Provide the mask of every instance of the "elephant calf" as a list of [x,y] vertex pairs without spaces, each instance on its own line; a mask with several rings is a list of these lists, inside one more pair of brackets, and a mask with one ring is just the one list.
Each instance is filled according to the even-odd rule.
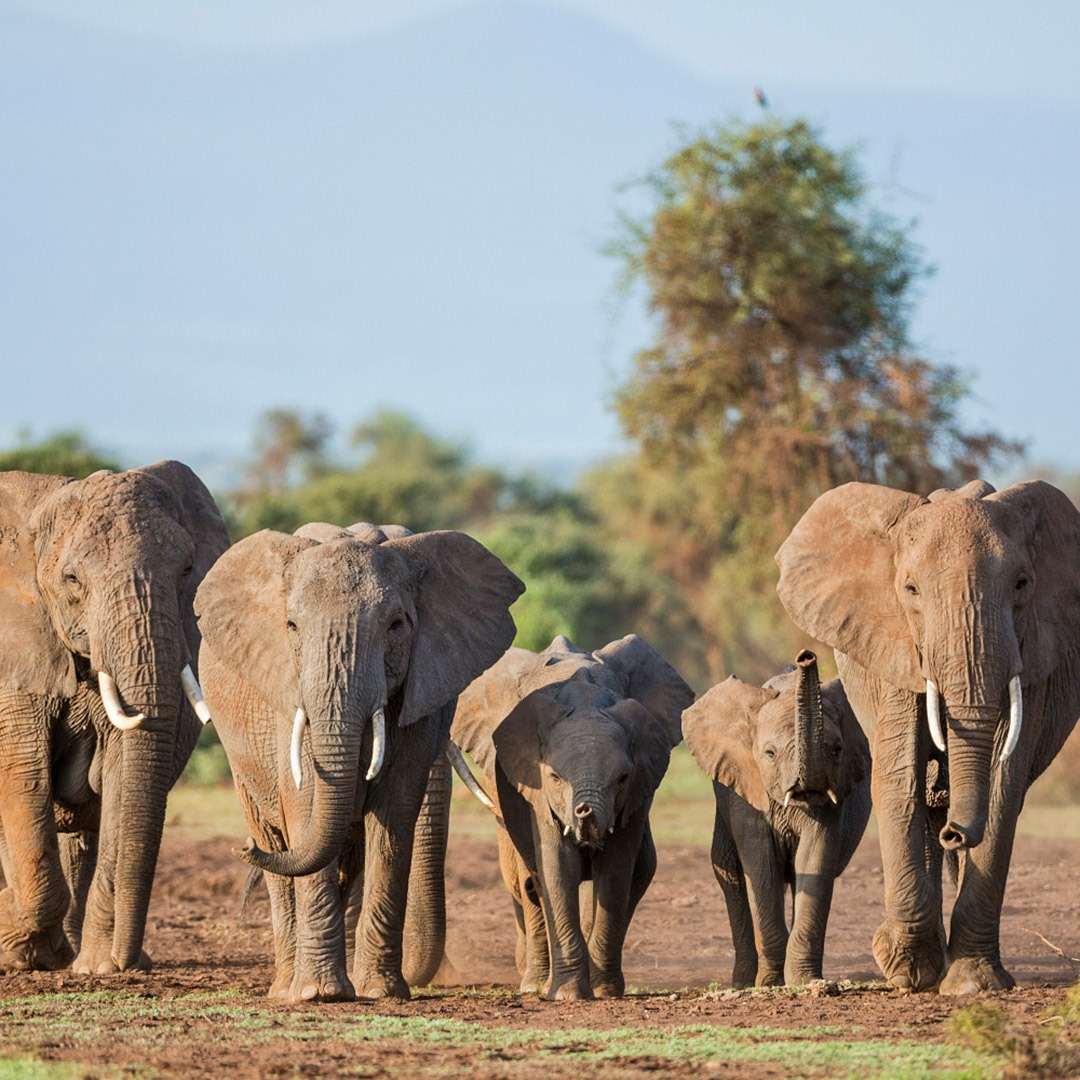
[[[714,782],[716,811],[712,849],[713,868],[727,904],[735,951],[733,986],[794,984],[821,978],[825,935],[834,881],[845,868],[863,835],[870,811],[870,758],[867,740],[853,714],[839,679],[820,685],[815,654],[803,650],[795,668],[757,688],[732,676],[712,689],[682,715],[683,731],[694,758]],[[788,885],[794,889],[794,913],[790,934],[784,916],[785,893]]]
[[[518,927],[517,957],[522,990],[537,990],[553,1000],[621,996],[624,986],[620,954],[630,920],[656,869],[655,851],[647,819],[653,795],[667,769],[671,748],[681,740],[680,713],[693,699],[693,692],[666,661],[640,638],[630,635],[590,655],[560,635],[540,654],[514,648],[460,696],[450,737],[479,761],[496,793],[502,821],[499,850],[504,879],[514,898]],[[583,933],[579,902],[580,883],[591,880],[591,927]]]

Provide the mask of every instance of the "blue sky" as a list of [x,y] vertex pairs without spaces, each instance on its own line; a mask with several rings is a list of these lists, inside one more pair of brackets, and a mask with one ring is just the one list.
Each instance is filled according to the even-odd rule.
[[568,472],[621,448],[609,395],[650,333],[640,297],[618,300],[613,262],[601,253],[631,195],[619,190],[675,146],[671,125],[754,115],[752,87],[762,85],[779,113],[809,116],[835,145],[859,143],[876,202],[904,221],[918,219],[913,235],[938,271],[923,287],[913,330],[927,356],[971,372],[976,395],[968,416],[1030,442],[1030,460],[1080,467],[1073,417],[1077,404],[1076,253],[1080,248],[1080,77],[1075,59],[1080,7],[1070,3],[752,3],[640,0],[319,2],[0,1],[0,131],[7,167],[0,171],[0,348],[6,379],[0,403],[0,440],[77,425],[132,464],[172,455],[216,476],[246,452],[258,413],[277,405],[326,410],[343,429],[380,407],[406,408],[440,433],[469,439],[482,460]]

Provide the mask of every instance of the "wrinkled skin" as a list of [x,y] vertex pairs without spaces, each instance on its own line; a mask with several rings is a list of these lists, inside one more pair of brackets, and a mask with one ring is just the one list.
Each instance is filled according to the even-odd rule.
[[[839,679],[819,688],[823,724],[820,767],[810,771],[800,761],[797,736],[797,674],[793,671],[757,688],[732,676],[709,691],[683,714],[683,735],[696,761],[714,781],[716,812],[712,849],[713,870],[725,896],[736,954],[732,980],[735,987],[795,984],[821,978],[825,938],[834,882],[847,865],[864,832],[870,810],[870,763],[868,743],[850,708]],[[795,905],[790,933],[785,918],[785,899],[790,887]]]
[[[180,690],[180,671],[187,662],[197,671],[199,637],[191,607],[195,589],[212,562],[228,545],[227,534],[210,494],[190,470],[176,461],[121,473],[100,472],[80,481],[22,473],[0,473],[0,747],[0,857],[8,887],[0,893],[0,955],[21,967],[56,969],[73,961],[76,972],[106,974],[151,965],[141,946],[169,790],[185,764],[201,727]],[[143,711],[146,720],[136,730],[120,731],[107,719],[98,688],[99,670],[113,677],[128,713]]]
[[632,635],[589,655],[560,636],[541,654],[515,648],[460,696],[450,736],[483,767],[501,817],[499,851],[504,880],[514,899],[518,930],[517,953],[522,989],[540,992],[549,999],[577,999],[623,995],[622,947],[633,912],[652,879],[657,860],[647,817],[654,793],[667,769],[671,748],[680,741],[679,716],[694,694],[676,672],[642,640]]
[[[412,535],[400,527],[355,526],[350,530],[315,523],[291,536],[267,530],[239,542],[205,579],[195,602],[204,638],[203,688],[230,761],[240,801],[252,835],[242,857],[267,872],[274,929],[276,972],[270,995],[294,1001],[409,996],[402,951],[407,899],[416,909],[411,922],[430,935],[417,944],[435,955],[414,957],[415,971],[430,972],[441,957],[445,918],[442,877],[449,782],[436,757],[444,748],[456,694],[502,654],[516,632],[508,609],[524,586],[477,541],[454,531]],[[371,780],[374,713],[383,708],[386,727],[385,764]],[[298,706],[305,710],[299,789],[293,777],[290,751]],[[415,833],[420,837],[417,889],[408,889]],[[351,979],[346,962],[347,929],[352,951]],[[430,774],[433,792],[424,804]]]
[[[886,919],[875,935],[874,954],[891,986],[906,990],[939,989],[945,995],[1011,988],[1015,983],[1000,959],[999,924],[1017,819],[1027,789],[1060,750],[1080,711],[1076,628],[1080,619],[1080,515],[1062,492],[1043,482],[1020,483],[1000,493],[978,480],[955,492],[937,491],[927,499],[875,485],[849,484],[825,494],[809,509],[778,553],[780,598],[796,623],[810,635],[833,646],[848,697],[862,725],[873,735],[872,793],[878,819],[884,867]],[[959,863],[960,885],[947,939],[942,919],[941,871],[943,848]],[[1023,725],[1017,746],[1007,761],[1000,761],[1009,722],[1009,683],[1017,675],[1023,692]],[[926,716],[927,679],[938,687],[947,753],[932,748]],[[947,812],[937,811],[926,778],[947,774]]]

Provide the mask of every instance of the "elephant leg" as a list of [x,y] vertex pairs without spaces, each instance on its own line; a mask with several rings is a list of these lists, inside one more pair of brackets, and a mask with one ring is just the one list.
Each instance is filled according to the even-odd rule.
[[550,953],[543,907],[535,879],[522,862],[522,900],[521,905],[524,935],[524,967],[520,988],[524,992],[542,993],[550,977]]
[[[6,752],[0,779],[0,819],[5,839],[4,868],[7,887],[0,892],[0,955],[5,955],[18,967],[52,971],[67,966],[73,955],[62,925],[71,898],[62,869],[53,806],[48,747],[42,732],[39,738],[28,738],[18,754]],[[34,727],[37,717],[26,695],[9,691],[0,707],[9,721],[17,716],[20,734]]]
[[326,868],[314,874],[294,878],[296,913],[296,935],[294,973],[288,996],[290,1001],[331,1001],[354,1000],[356,995],[347,973],[345,947],[344,912],[336,859]]
[[728,914],[735,956],[731,979],[734,989],[754,986],[757,974],[757,950],[746,882],[736,846],[720,801],[727,798],[726,794],[719,794],[714,829],[711,855],[714,874],[722,890]]
[[581,879],[581,853],[572,841],[565,842],[561,831],[549,820],[539,822],[532,814],[533,846],[540,899],[543,910],[550,956],[549,978],[543,994],[550,1000],[591,999],[593,994],[589,972],[589,953],[580,925],[579,894]]
[[416,822],[421,810],[432,762],[446,734],[442,724],[425,719],[406,728],[388,728],[387,765],[382,774],[368,786],[364,807],[365,852],[363,905],[356,935],[353,981],[359,996],[367,998],[395,997],[408,1000],[411,995],[402,971],[404,924]]
[[946,964],[941,938],[940,880],[936,886],[927,873],[926,853],[927,837],[926,773],[930,745],[924,700],[918,695],[886,686],[840,655],[838,661],[847,694],[857,716],[868,727],[868,718],[876,719],[871,783],[872,797],[878,824],[884,876],[885,919],[873,937],[873,954],[890,986],[907,991],[929,990],[939,983]]
[[355,829],[351,848],[342,862],[341,885],[344,908],[345,940],[346,957],[354,957],[356,952],[356,936],[363,905],[364,879],[363,866],[365,849],[363,827]]
[[272,998],[290,999],[295,973],[297,928],[296,892],[294,880],[267,872],[264,876],[270,900],[275,960],[275,976],[267,995]]
[[[736,843],[744,856],[742,863],[757,958],[756,986],[783,986],[788,933],[785,915],[786,886],[783,859],[768,823],[758,815],[759,821],[756,825],[751,820],[736,830]],[[750,810],[748,816],[757,812]]]
[[1025,792],[1022,779],[1027,775],[1025,762],[1011,760],[1005,764],[1006,773],[1000,800],[993,799],[982,843],[961,853],[958,895],[952,913],[948,946],[949,969],[939,988],[940,993],[950,995],[974,993],[986,990],[1009,990],[1016,982],[1001,962],[999,933],[1001,913],[1018,817],[1023,804]]
[[59,839],[61,862],[71,896],[71,900],[64,922],[64,931],[73,950],[80,949],[83,924],[87,899],[96,864],[98,847],[98,836],[97,832],[81,831],[60,834]]
[[589,942],[591,984],[595,997],[621,997],[625,989],[625,981],[622,971],[622,951],[633,908],[632,896],[636,891],[638,900],[647,887],[655,870],[655,852],[652,848],[652,860],[646,855],[640,868],[645,841],[648,806],[638,810],[626,825],[608,836],[604,849],[592,855],[593,890],[595,901],[595,915]]
[[794,985],[821,978],[826,930],[836,876],[842,829],[841,810],[832,807],[823,820],[815,819],[808,822],[799,837],[794,859],[795,875],[794,913],[786,951],[784,979],[786,985]]

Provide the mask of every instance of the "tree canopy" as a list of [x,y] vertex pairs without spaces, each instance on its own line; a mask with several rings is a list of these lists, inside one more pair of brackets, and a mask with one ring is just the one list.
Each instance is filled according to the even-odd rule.
[[770,118],[751,124],[736,122],[682,135],[683,145],[643,181],[651,207],[641,219],[627,218],[613,252],[621,259],[626,281],[644,284],[657,329],[654,343],[637,354],[615,402],[623,430],[639,447],[637,456],[593,479],[594,492],[619,533],[636,528],[694,609],[714,677],[737,666],[759,675],[785,656],[790,637],[774,597],[772,554],[813,497],[835,485],[857,479],[921,492],[968,479],[1020,449],[994,432],[967,430],[959,413],[969,385],[953,366],[933,364],[914,349],[908,333],[915,286],[929,272],[907,230],[870,203],[869,186],[853,151],[835,151],[809,123]]
[[102,469],[118,470],[122,467],[113,459],[91,445],[84,433],[78,430],[67,430],[54,433],[36,442],[27,431],[19,434],[16,447],[0,453],[0,471],[24,471],[52,475],[68,476],[80,479]]

